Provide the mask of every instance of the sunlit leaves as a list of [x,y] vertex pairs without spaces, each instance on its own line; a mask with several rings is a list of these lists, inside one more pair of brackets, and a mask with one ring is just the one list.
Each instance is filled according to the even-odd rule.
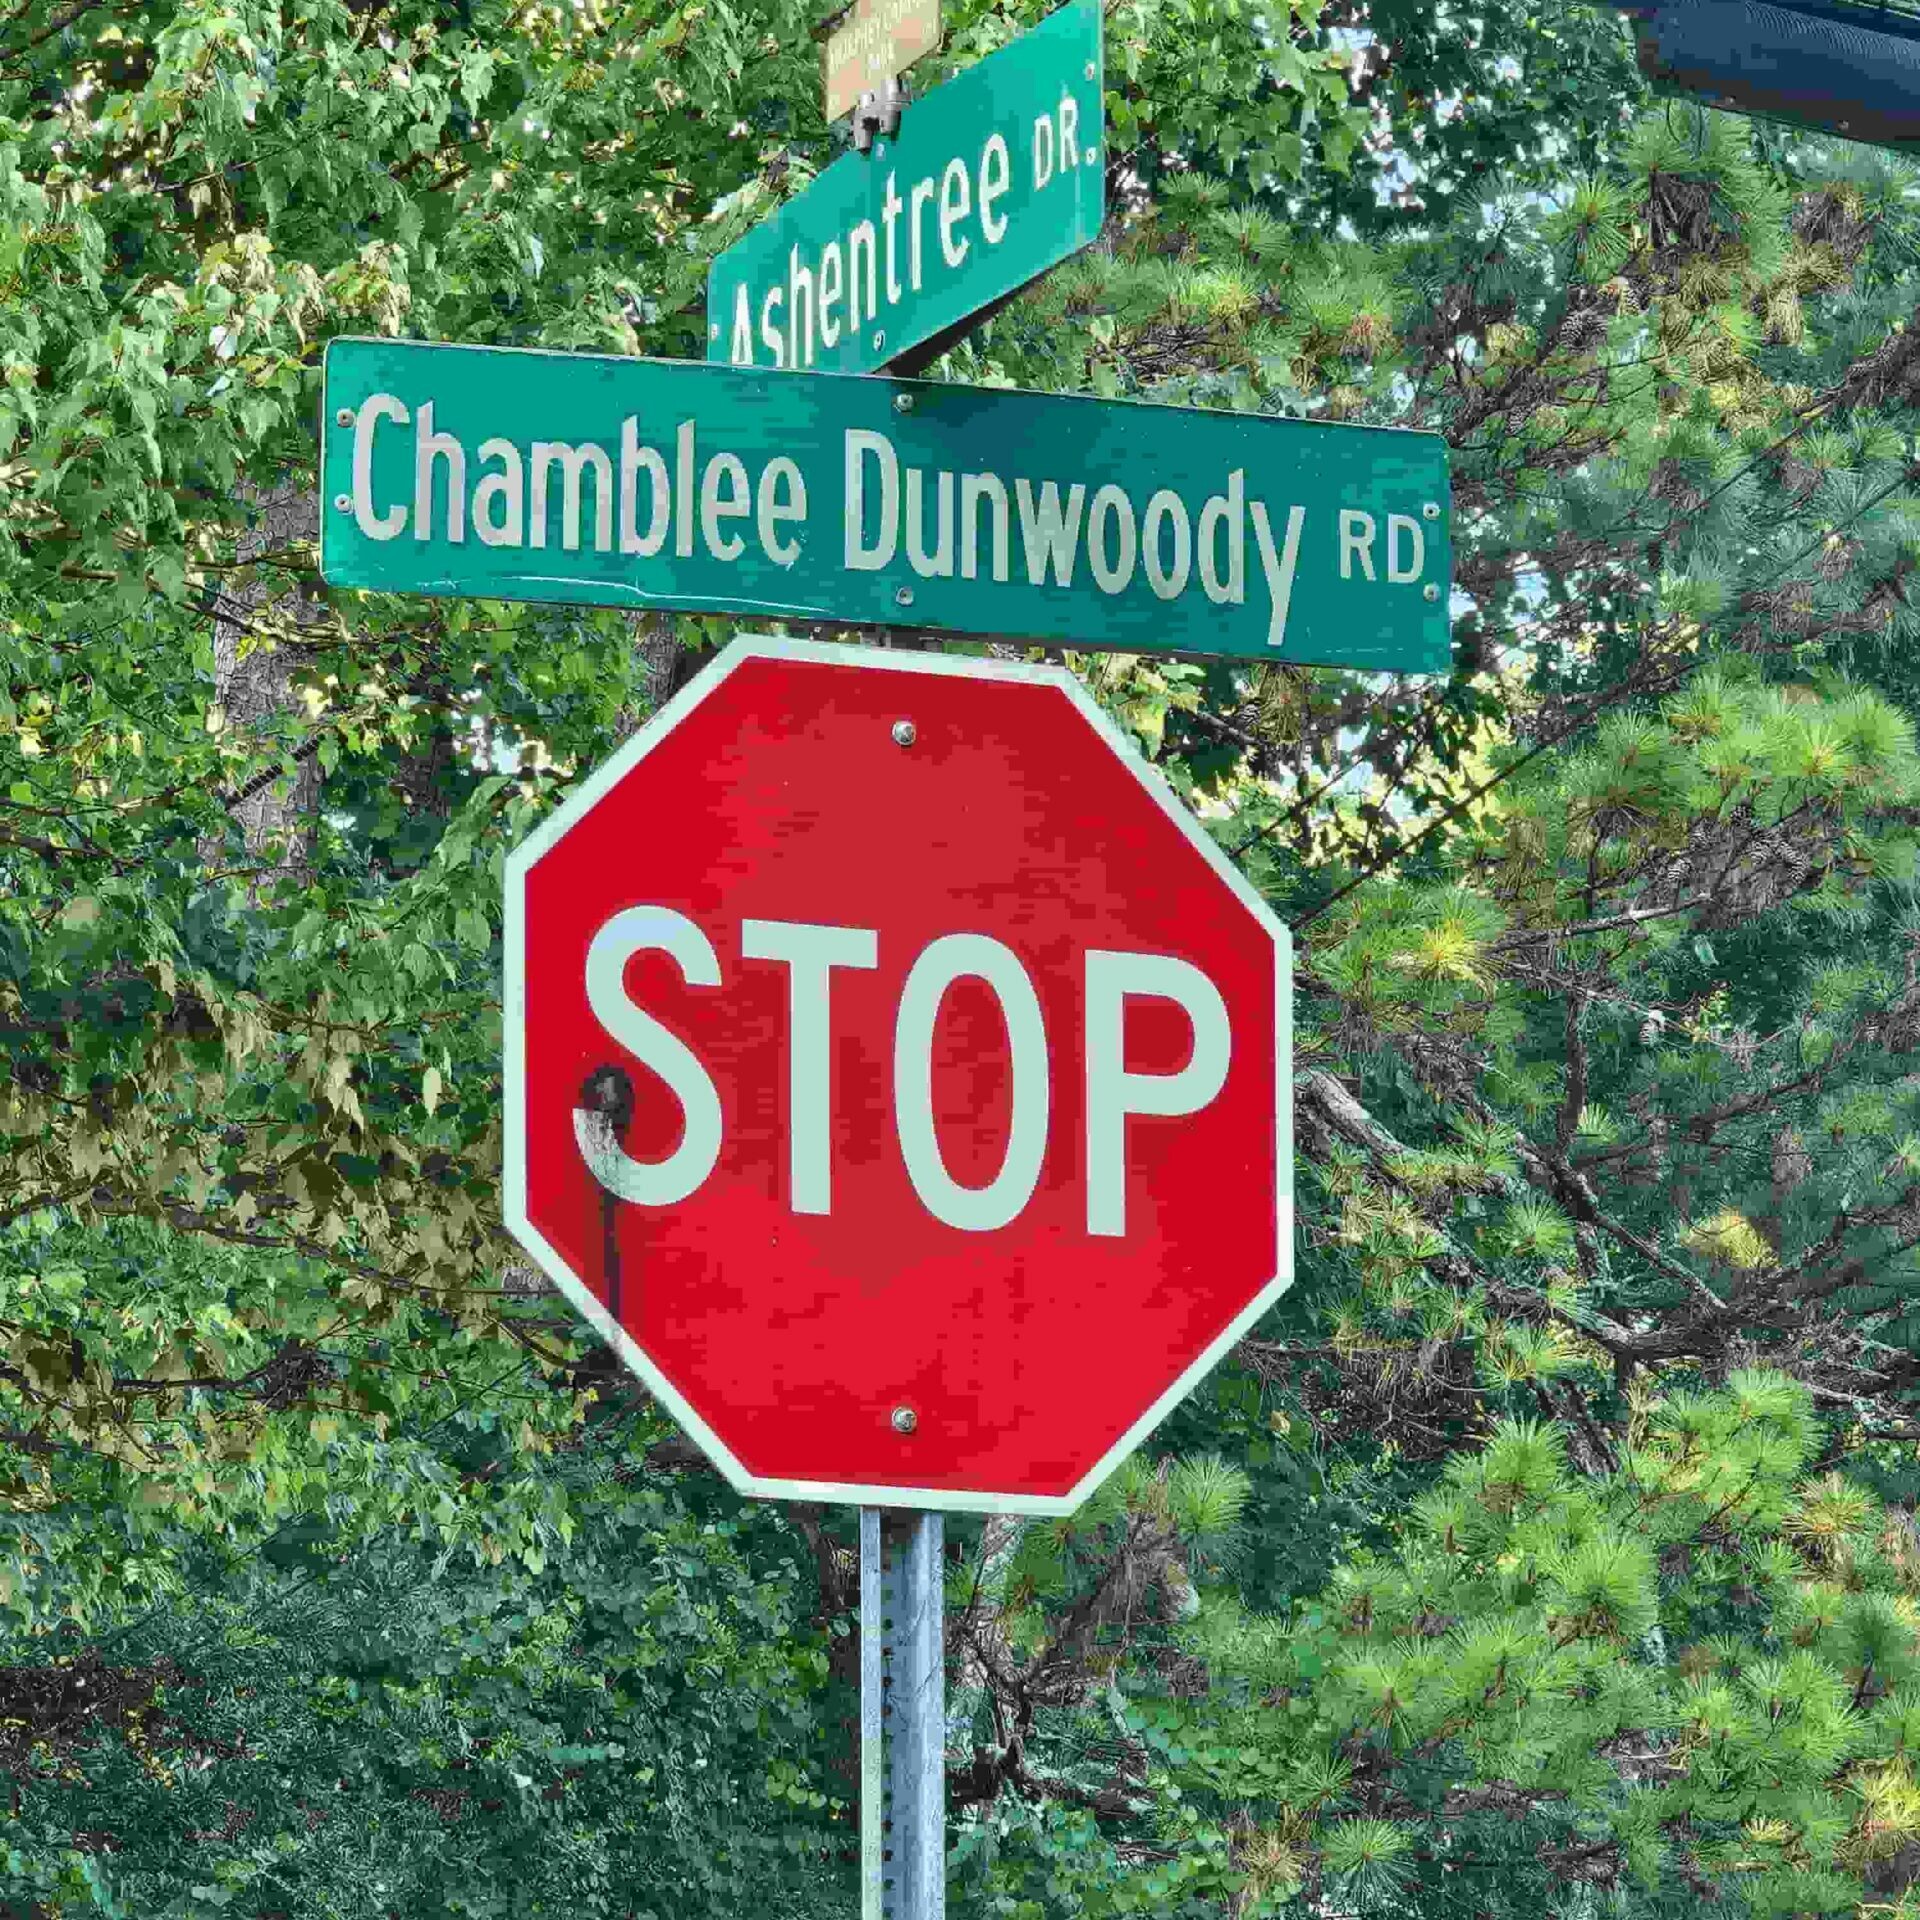
[[1774,1252],[1751,1222],[1732,1208],[1724,1208],[1713,1215],[1689,1226],[1682,1241],[1691,1249],[1740,1270],[1748,1271],[1769,1264]]

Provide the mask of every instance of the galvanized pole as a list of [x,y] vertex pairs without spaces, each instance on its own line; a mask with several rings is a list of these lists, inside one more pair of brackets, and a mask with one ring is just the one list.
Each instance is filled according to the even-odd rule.
[[886,1513],[861,1509],[862,1920],[945,1920],[944,1758],[945,1714],[943,1625],[942,1516],[933,1512]]
[[895,1905],[887,1920],[943,1920],[945,1911],[944,1770],[943,1519],[936,1511],[900,1515],[886,1572],[892,1649],[889,1779],[892,1825]]
[[860,1773],[861,1815],[861,1920],[884,1920],[883,1887],[886,1853],[886,1780],[883,1738],[885,1701],[885,1599],[883,1588],[882,1511],[874,1508],[860,1509]]

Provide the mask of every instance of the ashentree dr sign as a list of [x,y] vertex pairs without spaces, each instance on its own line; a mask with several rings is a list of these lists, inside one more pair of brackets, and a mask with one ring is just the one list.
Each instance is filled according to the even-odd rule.
[[758,640],[737,642],[518,849],[508,863],[506,1212],[512,1230],[743,1491],[877,1504],[1045,1512],[1070,1510],[1277,1295],[1291,1275],[1289,948],[1285,931],[1068,673],[995,662]]
[[1072,0],[1047,20],[905,108],[897,138],[877,140],[868,153],[848,153],[713,262],[708,285],[708,359],[735,364],[856,373],[870,371],[967,319],[1097,238],[1105,209],[1101,25],[1099,0]]
[[1436,435],[969,387],[595,356],[338,338],[326,350],[321,565],[328,582],[362,589],[746,613],[1032,637],[1078,647],[1209,654],[1402,671],[1441,671],[1448,665],[1448,488],[1445,443]]

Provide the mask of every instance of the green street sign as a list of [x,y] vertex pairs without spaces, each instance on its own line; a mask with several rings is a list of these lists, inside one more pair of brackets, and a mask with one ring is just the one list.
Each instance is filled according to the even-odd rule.
[[1105,171],[1100,0],[1072,0],[1037,27],[905,108],[897,137],[845,155],[713,264],[709,277],[707,358],[732,365],[856,373],[872,371],[957,326],[1097,238],[1105,211]]
[[321,569],[329,584],[366,590],[736,613],[852,625],[897,624],[1098,649],[1222,656],[1413,672],[1448,667],[1448,453],[1438,435],[967,386],[728,368],[708,364],[370,339],[334,339],[325,353]]

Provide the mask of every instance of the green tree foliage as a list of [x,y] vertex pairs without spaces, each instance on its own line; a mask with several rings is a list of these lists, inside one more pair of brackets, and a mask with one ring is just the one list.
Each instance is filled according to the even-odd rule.
[[[1091,656],[1072,663],[1297,930],[1300,1285],[1155,1442],[1071,1522],[956,1526],[949,1594],[955,1911],[1040,1920],[1077,1915],[1899,1913],[1920,1862],[1912,1302],[1920,1281],[1920,927],[1912,912],[1920,222],[1905,161],[1644,99],[1619,22],[1585,6],[1131,0],[1108,9],[1109,231],[952,351],[946,377],[1441,431],[1455,471],[1456,671],[1429,681]],[[25,0],[0,19],[0,1608],[0,1906],[25,1914],[820,1914],[851,1910],[848,1516],[735,1502],[518,1261],[499,1231],[497,904],[504,851],[728,632],[728,623],[328,593],[313,570],[317,356],[338,332],[696,354],[706,261],[831,158],[803,7]],[[927,80],[1002,43],[1043,8],[963,0]]]
[[4,1840],[8,1895],[137,1920],[215,1913],[434,1916],[741,1912],[764,1900],[803,1918],[846,1910],[830,1818],[846,1812],[818,1788],[816,1700],[827,1676],[822,1635],[810,1626],[813,1578],[792,1533],[764,1509],[742,1511],[712,1484],[651,1468],[631,1411],[599,1419],[582,1444],[527,1468],[500,1424],[504,1406],[442,1450],[449,1477],[484,1478],[515,1462],[523,1492],[565,1508],[551,1555],[487,1553],[456,1578],[449,1544],[392,1534],[350,1553],[351,1534],[324,1519],[279,1533],[258,1562],[203,1593],[186,1632],[145,1627],[80,1646],[63,1636],[1,1682],[0,1753],[33,1784]]
[[[1457,1454],[1398,1526],[1391,1550],[1357,1553],[1317,1598],[1284,1617],[1248,1612],[1224,1582],[1178,1639],[1208,1666],[1210,1683],[1197,1699],[1129,1707],[1151,1773],[1185,1789],[1162,1805],[1163,1893],[1235,1888],[1247,1913],[1278,1913],[1316,1897],[1352,1910],[1490,1914],[1578,1910],[1581,1893],[1633,1911],[1823,1912],[1852,1909],[1920,1833],[1920,1794],[1911,1771],[1919,1559],[1910,1520],[1834,1474],[1803,1477],[1821,1434],[1807,1389],[1776,1374],[1737,1370],[1720,1392],[1677,1392],[1634,1408],[1613,1466],[1592,1474],[1572,1469],[1561,1432],[1542,1420],[1503,1419],[1478,1451]],[[1112,1889],[1110,1911],[1158,1911],[1124,1881]]]

